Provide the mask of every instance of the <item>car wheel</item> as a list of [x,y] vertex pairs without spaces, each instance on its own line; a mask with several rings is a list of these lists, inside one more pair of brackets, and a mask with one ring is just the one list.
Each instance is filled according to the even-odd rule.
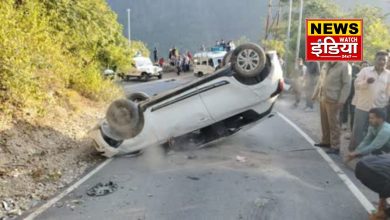
[[142,75],[141,75],[145,82],[147,82],[149,79],[150,78],[148,73],[142,73]]
[[204,75],[203,72],[198,72],[198,77],[202,77]]
[[132,101],[125,99],[120,99],[113,102],[109,107],[106,114],[106,119],[110,130],[110,134],[114,137],[111,138],[123,140],[126,139],[131,138],[137,135],[137,131],[141,122],[140,118],[140,112],[136,103]]
[[233,51],[231,59],[232,68],[238,75],[242,77],[247,78],[253,77],[259,75],[264,68],[266,64],[266,56],[264,50],[259,46],[255,44],[251,43],[247,43],[239,46]]
[[146,93],[140,92],[136,92],[132,93],[126,96],[128,100],[132,101],[133,102],[138,103],[146,100],[150,98],[149,97]]
[[158,77],[158,79],[162,79],[162,74],[159,74]]
[[226,53],[222,61],[222,66],[226,66],[227,64],[231,62],[231,59],[233,51],[228,51],[230,52]]
[[124,77],[126,78],[126,81],[130,81],[131,79],[131,77],[129,76]]

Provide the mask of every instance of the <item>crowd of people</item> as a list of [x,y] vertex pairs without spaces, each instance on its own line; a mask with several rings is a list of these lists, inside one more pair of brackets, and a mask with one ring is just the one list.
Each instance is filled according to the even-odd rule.
[[[193,56],[191,52],[189,51],[182,53],[174,46],[169,50],[168,57],[168,64],[176,68],[176,72],[178,76],[179,75],[183,72],[189,72],[190,70],[191,65],[193,62]],[[223,50],[228,52],[235,49],[235,45],[233,41],[230,41],[226,42],[222,39],[216,41],[215,47],[219,47]],[[165,60],[162,56],[160,57],[158,53],[158,49],[155,47],[153,51],[153,57],[154,63],[159,65],[159,66],[163,67],[166,61]],[[200,49],[200,50],[204,52],[208,50],[207,49],[203,44]]]
[[380,195],[378,211],[369,217],[373,220],[385,220],[390,214],[385,200],[390,197],[390,127],[388,114],[390,107],[390,70],[389,53],[385,51],[377,51],[372,67],[366,60],[360,64],[343,62],[326,62],[321,65],[317,62],[308,62],[304,64],[303,59],[298,59],[294,73],[292,74],[293,90],[295,97],[293,107],[297,108],[303,95],[305,99],[305,112],[313,111],[314,107],[313,102],[318,100],[321,120],[322,140],[314,145],[323,148],[329,154],[340,155],[341,130],[350,129],[351,134],[349,138],[348,153],[345,159],[345,163],[357,159],[358,161],[355,172],[357,178],[368,187]]
[[[169,65],[176,67],[177,72],[177,76],[181,74],[181,72],[186,72],[190,71],[190,67],[193,57],[192,53],[190,51],[186,51],[185,53],[180,54],[179,50],[175,47],[172,47],[169,51],[168,57],[168,61]],[[157,48],[154,48],[153,53],[153,58],[155,63],[162,67],[164,66],[165,62],[164,58],[163,57],[159,57]]]

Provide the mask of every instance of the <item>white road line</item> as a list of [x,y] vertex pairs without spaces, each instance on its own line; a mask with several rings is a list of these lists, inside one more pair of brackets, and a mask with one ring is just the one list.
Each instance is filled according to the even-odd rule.
[[352,193],[359,201],[369,214],[376,210],[375,209],[373,205],[357,187],[334,161],[320,148],[314,146],[315,143],[313,139],[294,123],[285,116],[282,114],[278,112],[278,115],[290,125],[306,139],[316,150],[329,165],[333,170],[345,184]]
[[[309,142],[317,151],[335,172],[353,194],[359,201],[367,211],[368,213],[372,213],[375,209],[371,202],[366,198],[363,194],[349,178],[333,160],[320,148],[314,147],[314,140],[301,129],[294,123],[285,116],[278,112],[278,115],[289,124]],[[44,204],[38,208],[26,217],[25,220],[33,220],[38,216],[56,203],[68,194],[77,188],[96,173],[111,162],[114,159],[112,158],[104,160],[105,161],[82,178],[78,181],[69,187],[61,193]]]
[[108,158],[110,159],[107,159],[101,164],[94,169],[82,178],[55,197],[50,200],[49,201],[38,208],[26,217],[25,220],[32,220],[36,218],[38,216],[56,203],[68,194],[77,188],[92,176],[99,171],[113,160],[113,158]]

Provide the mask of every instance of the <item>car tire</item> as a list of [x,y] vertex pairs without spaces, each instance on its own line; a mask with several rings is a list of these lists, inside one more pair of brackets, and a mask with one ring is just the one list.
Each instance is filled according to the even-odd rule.
[[148,73],[142,73],[141,77],[142,77],[145,82],[147,82],[148,81],[150,77]]
[[112,135],[114,139],[120,139],[122,140],[131,138],[137,135],[137,131],[141,122],[140,117],[141,119],[140,113],[141,114],[136,103],[127,99],[120,99],[113,102],[109,107],[106,114],[106,119],[110,130],[110,134]]
[[229,51],[228,54],[227,52],[223,58],[222,62],[222,66],[226,66],[227,64],[231,62],[231,59],[233,51]]
[[203,77],[204,73],[203,75],[203,72],[198,72],[197,76],[198,74],[198,77]]
[[150,98],[149,97],[146,93],[140,92],[135,92],[133,93],[132,93],[126,96],[127,99],[133,102],[138,103],[146,100]]
[[255,44],[251,43],[247,43],[239,46],[233,51],[231,58],[231,62],[233,71],[241,77],[247,78],[254,77],[260,74],[264,68],[266,64],[266,55],[263,49],[259,46]]
[[162,79],[162,74],[159,74],[158,77],[158,79]]

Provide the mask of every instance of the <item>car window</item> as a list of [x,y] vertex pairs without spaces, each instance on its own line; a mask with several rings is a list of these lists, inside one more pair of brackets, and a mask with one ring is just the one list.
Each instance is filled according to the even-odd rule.
[[208,64],[210,66],[214,67],[214,63],[212,59],[209,59]]
[[135,61],[137,67],[150,66],[152,66],[153,65],[150,59],[139,59]]

